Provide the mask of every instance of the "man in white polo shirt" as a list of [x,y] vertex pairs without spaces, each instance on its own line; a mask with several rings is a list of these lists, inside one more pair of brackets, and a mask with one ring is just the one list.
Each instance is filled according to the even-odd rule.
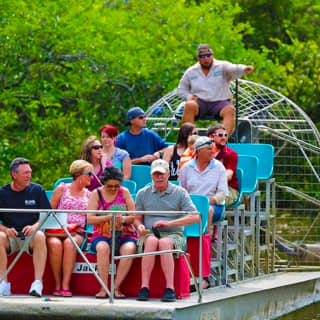
[[180,174],[180,180],[181,186],[187,190],[189,194],[195,194],[204,195],[208,197],[211,206],[210,207],[208,223],[208,231],[211,224],[220,221],[224,218],[225,199],[228,194],[228,188],[226,170],[221,162],[213,158],[213,143],[211,139],[207,137],[200,137],[195,143],[196,158],[186,163],[182,168]]
[[226,127],[229,137],[233,131],[235,116],[235,109],[232,103],[232,94],[230,90],[230,85],[231,81],[246,74],[254,72],[254,67],[240,64],[233,64],[229,62],[214,59],[214,54],[212,48],[207,44],[199,44],[197,51],[197,56],[198,62],[194,65],[187,69],[180,81],[178,88],[178,94],[186,101],[182,118],[182,123],[189,122],[194,123],[195,120],[208,118],[218,120],[222,119],[225,129]]

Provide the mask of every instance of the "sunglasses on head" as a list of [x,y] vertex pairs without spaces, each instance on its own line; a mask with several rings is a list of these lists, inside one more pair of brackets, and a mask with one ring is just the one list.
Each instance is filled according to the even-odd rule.
[[213,134],[221,138],[223,137],[227,137],[229,135],[226,133],[215,133],[217,134]]
[[91,147],[91,149],[98,150],[99,149],[103,149],[103,146],[101,145],[95,145]]
[[81,173],[87,175],[88,175],[90,178],[93,174],[94,173],[85,171]]
[[200,59],[206,58],[207,57],[208,58],[212,56],[212,53],[208,53],[206,54],[200,54],[198,55]]

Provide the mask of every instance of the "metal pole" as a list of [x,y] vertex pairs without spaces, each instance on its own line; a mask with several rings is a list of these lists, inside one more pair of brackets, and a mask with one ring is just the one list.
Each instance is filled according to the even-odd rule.
[[236,100],[236,105],[235,103],[236,109],[236,117],[235,122],[236,138],[236,143],[239,143],[238,126],[239,110],[239,105],[238,88],[238,79],[236,79],[235,81],[236,87],[235,85],[236,90],[235,94]]

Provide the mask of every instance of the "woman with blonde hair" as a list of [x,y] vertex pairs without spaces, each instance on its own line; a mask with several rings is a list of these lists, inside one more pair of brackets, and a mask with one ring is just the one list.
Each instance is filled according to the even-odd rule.
[[105,167],[102,162],[103,152],[103,147],[102,145],[96,136],[90,136],[89,138],[85,140],[82,146],[81,153],[81,159],[85,160],[92,164],[93,168],[93,173],[94,173],[91,178],[91,182],[88,188],[91,191],[101,186],[100,178],[103,172],[104,167]]
[[[81,210],[87,210],[88,200],[90,196],[90,191],[86,188],[90,185],[93,167],[90,163],[84,160],[75,160],[70,167],[70,173],[73,178],[73,182],[69,184],[61,183],[55,190],[51,198],[50,202],[52,209]],[[66,235],[62,236],[51,235],[47,237],[47,242],[49,259],[55,282],[55,288],[53,295],[58,296],[71,297],[70,282],[72,273],[76,259],[76,248]],[[80,228],[84,228],[86,223],[86,213],[68,213],[67,222],[69,224],[75,224]],[[80,246],[83,241],[83,237],[76,232],[73,236],[73,240]]]

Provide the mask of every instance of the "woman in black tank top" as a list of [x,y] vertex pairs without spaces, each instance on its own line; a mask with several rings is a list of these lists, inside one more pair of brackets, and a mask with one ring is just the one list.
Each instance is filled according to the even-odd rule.
[[194,124],[186,122],[182,125],[179,131],[176,144],[172,145],[165,149],[163,158],[169,163],[170,173],[169,180],[178,180],[179,172],[180,157],[188,147],[188,143],[187,141],[189,136],[194,134],[198,134],[197,128]]

